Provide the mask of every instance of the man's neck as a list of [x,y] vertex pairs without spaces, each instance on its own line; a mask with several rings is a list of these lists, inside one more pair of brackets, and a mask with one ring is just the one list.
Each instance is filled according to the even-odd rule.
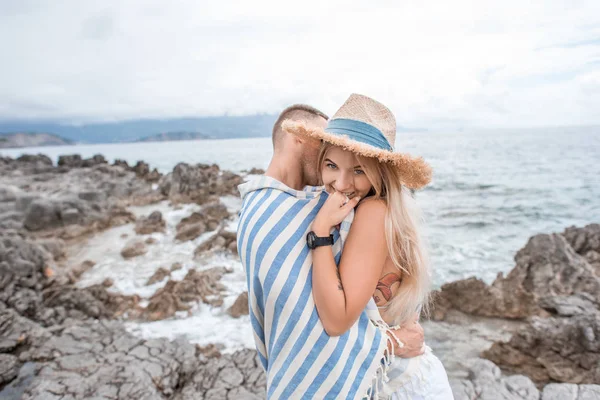
[[292,189],[302,190],[306,185],[302,170],[302,167],[299,161],[293,163],[289,161],[295,159],[295,157],[284,157],[280,155],[274,155],[269,166],[265,172],[265,175],[275,179],[281,182]]

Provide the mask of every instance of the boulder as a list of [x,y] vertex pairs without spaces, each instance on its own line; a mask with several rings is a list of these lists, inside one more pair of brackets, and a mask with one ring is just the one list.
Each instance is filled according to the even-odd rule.
[[83,165],[83,161],[80,155],[79,154],[75,154],[73,155],[63,155],[59,156],[58,162],[58,166],[62,166],[72,168],[77,168],[82,166]]
[[227,171],[221,171],[217,165],[211,165],[201,164],[191,165],[184,163],[179,163],[174,168],[172,173],[162,179],[159,185],[162,192],[168,196],[172,203],[191,203],[204,204],[221,196],[228,195],[237,195],[237,186],[243,182],[240,176]]
[[150,234],[156,232],[164,232],[166,228],[166,223],[160,211],[153,211],[149,216],[140,218],[136,221],[135,230],[136,234]]
[[143,241],[134,240],[127,243],[121,252],[122,257],[127,259],[139,256],[145,254],[148,250],[146,246]]
[[161,281],[167,277],[170,276],[170,271],[166,269],[161,267],[150,277],[146,283],[146,286],[151,285],[153,284]]
[[182,281],[169,280],[164,287],[158,290],[150,299],[148,305],[142,314],[142,319],[153,321],[165,319],[174,316],[177,311],[187,311],[192,307],[188,303],[201,301],[212,306],[220,306],[223,302],[223,293],[225,290],[225,286],[221,284],[220,280],[222,276],[230,271],[222,267],[217,267],[202,271],[190,270]]
[[238,318],[243,315],[249,315],[248,295],[247,291],[239,295],[233,304],[227,311],[230,316],[234,318]]
[[475,278],[471,278],[443,285],[437,296],[437,302],[433,316],[441,320],[448,309],[453,308],[470,314],[491,317],[516,318],[525,318],[536,315],[547,317],[548,313],[539,305],[540,300],[549,296],[567,296],[579,293],[588,293],[596,304],[600,301],[600,278],[587,260],[576,252],[565,237],[559,234],[540,234],[531,238],[527,244],[515,257],[516,265],[505,279],[500,273],[491,286]]
[[200,257],[205,254],[219,251],[223,251],[228,250],[237,256],[237,235],[235,232],[231,232],[223,230],[220,230],[217,234],[212,237],[201,244],[195,249],[194,254],[195,257]]

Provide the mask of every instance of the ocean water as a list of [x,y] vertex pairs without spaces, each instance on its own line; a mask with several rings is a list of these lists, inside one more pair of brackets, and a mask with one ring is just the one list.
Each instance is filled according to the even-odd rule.
[[[434,167],[433,183],[416,195],[425,217],[425,235],[429,244],[435,285],[475,275],[490,283],[499,272],[509,272],[514,265],[513,257],[533,234],[559,232],[572,225],[580,226],[600,221],[600,127],[592,128],[565,128],[436,133],[432,132],[399,133],[396,144],[396,150],[422,156]],[[120,158],[132,163],[142,159],[163,172],[169,172],[178,162],[197,163],[216,163],[223,169],[237,171],[266,167],[272,154],[270,138],[88,145],[0,150],[0,154],[15,157],[24,153],[44,153],[56,161],[59,155],[78,153],[85,157],[100,153],[110,161]]]

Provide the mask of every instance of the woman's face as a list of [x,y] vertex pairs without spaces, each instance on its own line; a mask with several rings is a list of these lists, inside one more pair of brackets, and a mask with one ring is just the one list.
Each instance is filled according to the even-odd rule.
[[339,147],[331,147],[326,154],[321,169],[321,177],[326,189],[330,194],[336,191],[343,193],[349,198],[357,196],[364,198],[370,191],[372,186],[354,154]]

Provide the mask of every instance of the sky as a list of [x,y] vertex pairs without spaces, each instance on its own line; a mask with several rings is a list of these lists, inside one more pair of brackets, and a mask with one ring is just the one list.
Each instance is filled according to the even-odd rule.
[[397,0],[341,1],[280,1],[77,0],[0,0],[0,120],[39,119],[76,123],[151,118],[277,113],[292,103],[309,103],[331,115],[353,91],[374,97],[392,109],[400,126],[428,128],[451,127],[519,127],[600,124],[600,0],[412,1]]

